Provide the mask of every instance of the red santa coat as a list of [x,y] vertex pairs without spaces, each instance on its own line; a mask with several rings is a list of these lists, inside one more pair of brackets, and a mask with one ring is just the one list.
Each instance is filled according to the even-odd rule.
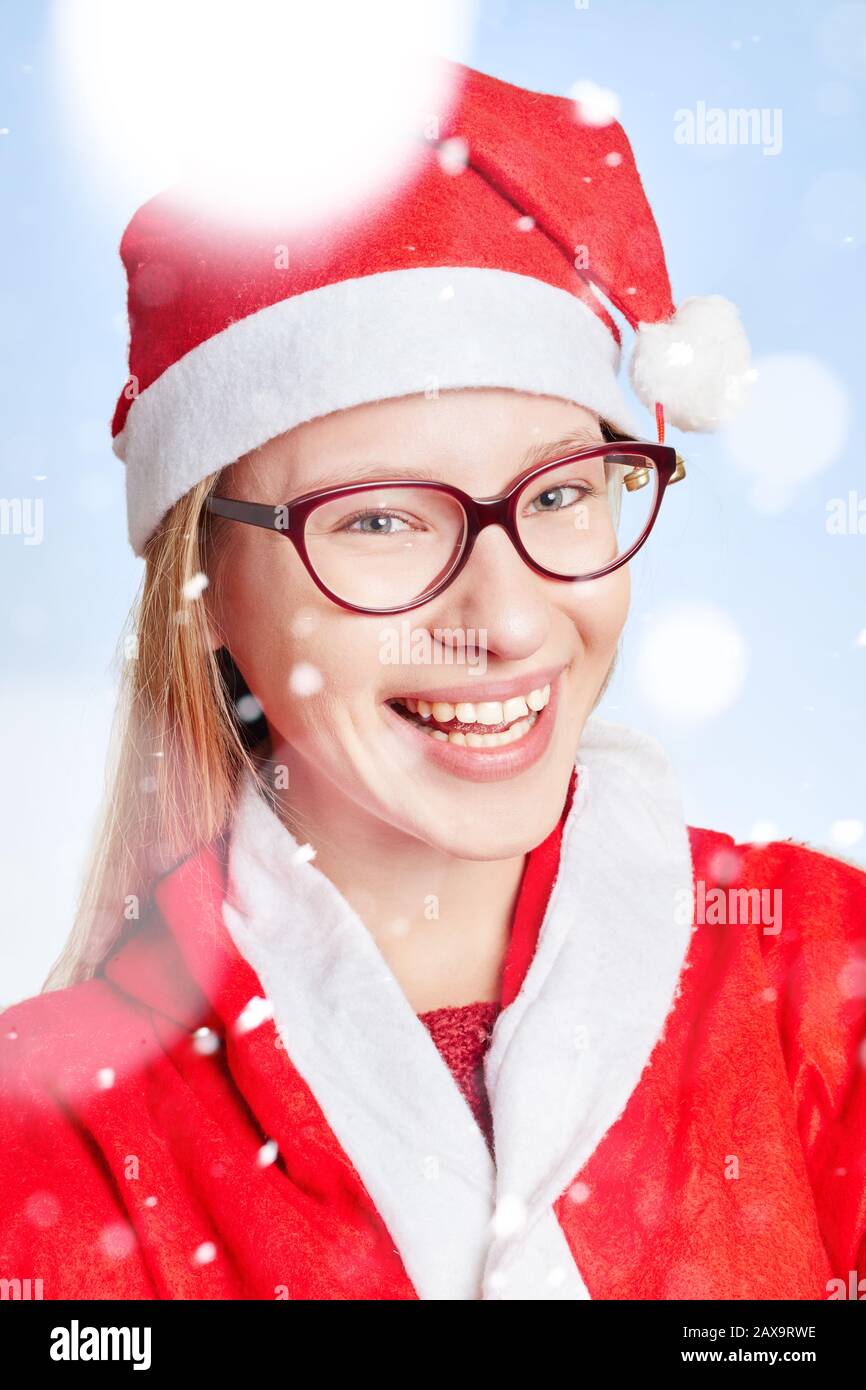
[[827,1298],[833,1281],[866,1276],[866,875],[854,867],[790,843],[739,847],[726,835],[685,827],[671,770],[656,743],[626,729],[590,720],[561,832],[530,855],[505,974],[505,994],[484,1068],[495,1134],[495,1162],[457,1084],[362,923],[260,798],[246,786],[231,835],[206,847],[157,882],[150,907],[92,981],[13,1006],[0,1017],[2,1157],[0,1161],[0,1278],[41,1279],[44,1297],[394,1299]]

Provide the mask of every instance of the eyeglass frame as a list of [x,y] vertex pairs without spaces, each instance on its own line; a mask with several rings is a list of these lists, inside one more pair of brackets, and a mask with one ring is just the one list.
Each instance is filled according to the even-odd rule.
[[[616,439],[539,464],[514,482],[507,492],[488,498],[474,498],[455,486],[430,479],[377,479],[319,489],[283,504],[268,504],[214,496],[206,498],[206,509],[215,515],[272,530],[289,538],[314,583],[330,600],[346,610],[368,615],[385,615],[412,611],[436,597],[456,579],[468,562],[479,534],[489,525],[500,525],[527,566],[543,577],[575,584],[605,577],[630,561],[644,544],[655,524],[667,486],[684,475],[681,460],[674,447],[663,443]],[[427,489],[448,495],[460,505],[467,523],[458,559],[440,582],[410,603],[386,608],[365,608],[352,603],[332,592],[317,573],[306,548],[305,529],[308,516],[327,500],[377,489],[394,487]],[[650,460],[659,479],[653,506],[642,532],[623,554],[602,568],[585,575],[567,576],[546,569],[529,555],[522,541],[515,518],[518,498],[528,484],[546,473],[573,461],[586,461],[620,453]]]

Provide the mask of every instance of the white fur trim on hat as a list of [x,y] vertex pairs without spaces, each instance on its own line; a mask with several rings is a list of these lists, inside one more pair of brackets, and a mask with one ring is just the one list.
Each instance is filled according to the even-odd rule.
[[651,410],[657,402],[663,405],[667,423],[687,431],[711,431],[733,415],[745,399],[754,374],[750,369],[750,348],[735,305],[720,295],[686,298],[671,319],[656,323],[640,323],[630,363],[630,379],[637,395]]
[[114,450],[126,462],[129,538],[137,555],[171,506],[200,480],[302,422],[345,408],[382,399],[468,387],[500,387],[562,398],[583,405],[630,435],[639,433],[616,380],[620,351],[607,326],[577,296],[531,277],[497,269],[434,267],[385,272],[332,284],[286,299],[239,320],[174,363],[132,403],[124,430],[114,440]]

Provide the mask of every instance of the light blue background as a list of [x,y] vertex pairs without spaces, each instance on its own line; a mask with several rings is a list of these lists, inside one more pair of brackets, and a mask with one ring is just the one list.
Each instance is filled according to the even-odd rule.
[[[841,849],[830,830],[837,820],[866,820],[864,727],[866,596],[866,536],[826,534],[826,503],[855,489],[864,498],[862,383],[866,201],[862,193],[866,62],[866,5],[847,6],[850,41],[833,45],[841,22],[833,6],[798,3],[593,0],[585,10],[561,0],[482,2],[470,51],[452,55],[518,84],[559,94],[584,77],[614,90],[666,247],[675,296],[721,292],[740,306],[756,357],[792,351],[817,357],[845,389],[851,409],[847,443],[829,467],[799,488],[778,514],[757,512],[720,436],[674,436],[690,465],[688,483],[674,493],[640,574],[621,664],[603,712],[658,734],[680,771],[689,821],[747,838],[756,820],[770,820],[785,835],[864,861],[866,839]],[[0,220],[0,494],[45,498],[45,543],[28,548],[18,536],[0,536],[1,645],[0,750],[4,790],[0,842],[3,901],[0,1003],[37,990],[69,927],[83,852],[99,796],[111,701],[111,656],[142,571],[126,543],[122,467],[109,450],[109,421],[125,372],[124,284],[116,246],[133,207],[98,191],[76,162],[48,51],[50,8],[22,0],[0,10]],[[669,717],[648,700],[638,678],[637,651],[648,620],[682,598],[721,608],[742,634],[750,658],[743,692],[723,713],[694,721]],[[674,111],[703,101],[711,106],[782,108],[784,148],[773,158],[757,147],[683,146],[673,141]],[[815,231],[815,209],[828,191],[826,228]],[[789,422],[803,407],[794,395],[782,403]],[[829,179],[842,170],[862,181]]]

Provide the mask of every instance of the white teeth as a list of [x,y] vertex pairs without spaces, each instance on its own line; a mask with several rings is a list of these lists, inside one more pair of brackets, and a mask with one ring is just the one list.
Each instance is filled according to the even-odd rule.
[[444,702],[437,702],[432,704],[431,710],[433,719],[440,723],[445,723],[453,720],[455,713],[455,708],[452,704]]
[[424,720],[431,720],[440,725],[446,725],[455,719],[464,724],[495,726],[507,723],[509,727],[494,734],[486,734],[430,728],[425,730],[441,741],[448,740],[460,746],[477,747],[495,746],[501,742],[511,742],[525,734],[535,721],[536,716],[548,704],[550,697],[550,684],[531,690],[525,697],[514,697],[503,701],[459,702],[455,704],[444,701],[431,702],[406,696],[401,702],[409,712]]
[[503,702],[503,721],[510,722],[529,713],[529,708],[526,701],[521,697],[517,697]]
[[427,728],[422,731],[438,741],[446,741],[457,746],[479,749],[496,747],[516,742],[531,729],[537,718],[536,713],[532,713],[526,718],[518,721],[506,730],[489,734],[481,734],[474,732],[455,731],[447,733],[443,730]]

